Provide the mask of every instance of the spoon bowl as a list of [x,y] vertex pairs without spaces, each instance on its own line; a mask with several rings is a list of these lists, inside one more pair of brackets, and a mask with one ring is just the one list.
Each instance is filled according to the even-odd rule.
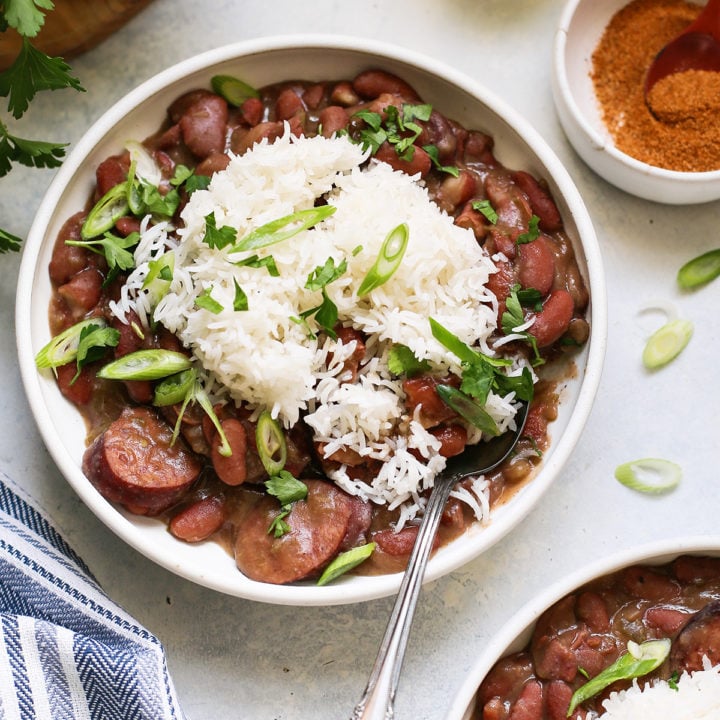
[[662,48],[653,61],[645,77],[644,90],[646,100],[653,86],[667,76],[691,70],[715,71],[720,73],[720,0],[709,0],[696,19],[679,35]]
[[515,430],[506,432],[488,441],[470,447],[461,454],[449,459],[444,470],[436,477],[389,621],[365,691],[355,708],[350,720],[386,720],[393,717],[393,704],[408,638],[427,563],[444,508],[454,486],[460,481],[471,476],[484,474],[494,469],[509,457],[522,435],[530,406],[524,402],[518,410],[515,419]]

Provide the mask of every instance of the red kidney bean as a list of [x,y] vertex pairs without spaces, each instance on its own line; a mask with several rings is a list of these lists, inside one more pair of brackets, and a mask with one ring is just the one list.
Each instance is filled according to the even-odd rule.
[[210,177],[215,173],[226,169],[230,161],[230,157],[225,153],[213,153],[199,163],[195,169],[195,175],[202,175]]
[[349,115],[346,109],[338,105],[331,105],[320,111],[318,118],[323,137],[330,137],[337,132],[346,128],[349,121]]
[[277,98],[275,105],[275,118],[278,120],[288,120],[298,113],[305,111],[305,107],[301,98],[293,88],[285,88],[280,93]]
[[101,162],[96,171],[97,196],[102,197],[111,189],[117,185],[126,181],[130,165],[129,156],[127,153],[120,156],[112,156]]
[[244,122],[251,126],[256,126],[262,121],[265,111],[265,110],[262,100],[258,98],[247,98],[241,106],[241,112]]
[[452,425],[443,425],[432,429],[428,432],[441,442],[439,454],[447,458],[457,455],[463,452],[467,443],[467,430],[462,426],[454,424]]
[[211,457],[213,466],[219,478],[228,485],[235,486],[244,483],[247,478],[246,453],[248,444],[246,431],[241,421],[235,418],[229,418],[221,421],[222,428],[232,452],[229,456],[221,455],[219,451],[222,443],[218,432],[211,443]]
[[659,607],[655,606],[648,609],[644,615],[644,622],[648,627],[660,630],[661,634],[665,636],[674,636],[682,626],[686,624],[691,615],[687,612],[668,607]]
[[307,108],[313,110],[318,108],[321,104],[325,96],[325,85],[321,83],[317,83],[306,88],[302,91],[302,101]]
[[182,138],[180,127],[178,124],[174,124],[158,136],[153,142],[154,147],[159,150],[170,150],[180,145]]
[[546,239],[542,235],[531,242],[518,245],[518,280],[523,288],[535,288],[543,297],[549,293],[553,285],[555,273],[555,256]]
[[264,138],[271,142],[282,135],[284,131],[283,122],[262,122],[249,129],[242,128],[238,128],[232,133],[231,140],[231,148],[232,152],[238,155],[244,154],[248,150],[255,144],[261,142]]
[[414,415],[417,407],[421,405],[420,420],[425,427],[431,427],[455,417],[455,413],[439,396],[436,389],[437,385],[443,383],[458,387],[460,382],[456,375],[439,378],[429,375],[420,375],[403,380],[402,386],[406,396],[405,403],[409,413]]
[[366,347],[363,334],[355,328],[349,327],[338,327],[336,330],[337,338],[346,346],[352,342],[356,344],[352,353],[344,362],[344,368],[340,375],[341,382],[355,382],[360,362],[364,357],[366,351]]
[[516,171],[513,175],[515,182],[526,194],[533,212],[539,219],[539,227],[546,232],[553,232],[562,229],[562,219],[555,203],[550,193],[531,175],[524,171]]
[[720,558],[702,557],[686,555],[676,559],[673,564],[673,571],[678,580],[684,584],[704,582],[720,578]]
[[599,633],[606,632],[610,626],[610,619],[608,609],[606,604],[602,597],[598,594],[593,592],[583,592],[577,597],[576,612],[577,616],[589,627],[592,632]]
[[352,84],[353,89],[361,98],[370,99],[376,98],[382,94],[387,93],[400,96],[405,102],[416,102],[420,99],[417,93],[408,83],[396,76],[387,72],[379,70],[369,70],[359,74],[354,80]]
[[359,498],[355,496],[350,496],[351,506],[351,512],[346,533],[340,545],[339,550],[341,552],[365,543],[367,540],[367,534],[370,528],[372,519],[372,509],[369,503],[363,501]]
[[435,202],[450,215],[454,215],[457,209],[469,201],[476,194],[477,186],[476,179],[470,172],[463,170],[456,177],[449,175],[442,181],[435,194]]
[[554,290],[543,304],[542,310],[535,317],[535,321],[528,331],[536,338],[537,343],[540,348],[547,347],[556,342],[567,330],[574,313],[574,304],[571,295],[563,290]]
[[331,92],[330,97],[330,102],[347,107],[351,107],[360,103],[360,96],[355,92],[352,83],[345,81],[335,84]]
[[80,236],[80,229],[85,217],[85,212],[79,212],[69,218],[62,227],[54,246],[49,268],[49,275],[52,282],[58,285],[65,284],[76,274],[88,266],[90,251],[82,247],[66,244],[64,240],[78,240]]
[[77,378],[75,377],[77,373],[77,367],[75,362],[73,362],[56,368],[57,384],[63,396],[69,401],[78,405],[86,405],[91,401],[93,393],[95,389],[94,382],[94,372],[90,370],[87,366],[82,368]]
[[454,133],[453,126],[447,118],[436,110],[433,109],[427,122],[422,123],[422,131],[417,140],[417,144],[422,146],[430,144],[437,148],[439,160],[444,163],[453,161],[455,157],[457,148],[457,139]]
[[184,143],[196,157],[203,159],[214,153],[222,153],[225,149],[225,141],[228,117],[228,109],[227,102],[219,96],[213,94],[203,95],[190,105],[179,120],[179,124]]
[[492,137],[483,133],[476,131],[470,131],[467,135],[463,144],[463,149],[464,159],[469,162],[477,161],[491,167],[496,166],[497,162],[493,155],[494,141]]
[[524,686],[518,698],[512,706],[507,720],[543,720],[543,687],[538,681],[529,681]]
[[653,571],[646,567],[632,566],[623,571],[622,580],[623,585],[627,592],[634,597],[647,599],[654,602],[671,600],[679,595],[679,586],[677,582],[668,576]]
[[224,497],[212,495],[200,499],[186,507],[173,516],[169,523],[169,530],[176,538],[192,543],[202,541],[209,538],[222,527],[226,518]]
[[472,230],[477,240],[482,241],[487,235],[489,227],[489,222],[483,214],[473,208],[471,203],[467,203],[459,214],[455,218],[454,223],[460,227]]
[[547,720],[566,720],[568,710],[573,692],[572,688],[562,680],[552,681],[547,685],[545,694],[546,700]]
[[[389,555],[394,556],[400,556],[409,555],[411,551],[418,533],[418,526],[414,525],[410,525],[405,527],[397,533],[391,529],[380,530],[372,534],[372,540],[377,543],[378,548]],[[433,542],[433,550],[439,546],[439,537],[436,536]]]
[[517,234],[527,231],[532,212],[527,200],[512,181],[510,174],[503,173],[501,174],[489,174],[485,181],[485,191],[498,217],[497,225],[515,229]]
[[90,446],[83,455],[82,468],[85,475],[104,497],[126,507],[136,514],[156,515],[162,512],[176,503],[196,480],[201,470],[201,464],[180,439],[171,445],[172,430],[153,410],[143,407],[126,407],[118,418]]
[[103,277],[96,268],[86,268],[75,275],[66,283],[57,288],[57,292],[66,302],[74,318],[78,321],[97,305],[101,297]]
[[115,224],[115,228],[122,236],[126,237],[130,235],[131,233],[140,231],[140,220],[132,216],[125,216],[118,219]]
[[419,175],[424,178],[429,172],[432,166],[432,161],[426,151],[418,146],[414,146],[413,155],[411,159],[407,160],[400,158],[397,153],[394,146],[385,141],[380,147],[375,154],[376,159],[385,162],[395,169],[406,173],[411,176]]

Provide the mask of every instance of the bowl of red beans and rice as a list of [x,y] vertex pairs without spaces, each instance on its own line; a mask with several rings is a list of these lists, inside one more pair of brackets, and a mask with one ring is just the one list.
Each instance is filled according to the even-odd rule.
[[[539,720],[648,717],[659,718],[715,717],[720,700],[720,537],[710,535],[658,541],[632,547],[596,561],[555,582],[516,613],[492,638],[461,685],[448,714],[448,720],[502,720],[521,710],[529,720]],[[630,654],[641,658],[643,647],[653,649],[650,663],[633,674],[622,669]]]
[[[440,544],[428,566],[428,580],[450,572],[498,541],[531,509],[558,474],[581,434],[598,386],[605,347],[605,292],[602,265],[590,218],[566,170],[531,126],[476,82],[427,57],[377,43],[348,38],[288,37],[245,42],[189,59],[147,81],[111,108],[82,138],[59,171],[41,205],[24,250],[17,295],[17,338],[24,386],[46,446],[65,477],[87,505],[119,537],[162,566],[197,583],[236,596],[282,604],[322,605],[365,600],[394,593],[432,475],[399,494],[395,478],[425,472],[430,458],[460,452],[476,432],[438,400],[438,379],[425,370],[398,378],[373,369],[389,355],[399,363],[398,347],[425,366],[448,348],[490,347],[488,338],[465,337],[465,326],[475,322],[463,297],[445,311],[435,296],[495,288],[474,311],[500,325],[513,307],[521,313],[497,353],[523,345],[509,375],[536,378],[531,417],[515,461],[448,507]],[[111,230],[135,254],[135,271],[120,263],[82,245],[89,219],[116,189],[132,186],[148,157],[164,194],[179,189],[181,206],[169,223],[130,213],[112,219]],[[255,327],[239,335],[217,330],[228,309],[241,312],[259,296],[253,280],[261,271],[263,288],[277,276],[267,269],[271,260],[281,278],[297,269],[321,305],[302,307],[281,328],[286,365],[266,357]],[[374,217],[390,195],[414,210],[405,220],[407,257],[364,294],[383,298],[388,314],[381,317],[350,283],[372,276]],[[189,368],[205,385],[194,385],[209,402],[158,402],[158,376],[118,375],[113,384],[99,367],[149,350],[179,361],[173,381]],[[216,251],[238,250],[240,244],[219,239],[235,220],[231,204],[238,195],[256,207],[255,235],[275,231],[271,256],[261,240],[233,264],[229,299],[222,300],[219,280],[198,279],[199,265],[215,273]],[[105,360],[38,367],[38,357],[55,336],[84,324],[114,333]],[[402,402],[398,434],[392,438],[395,467],[373,455],[377,441],[349,445],[347,427],[388,419],[368,404],[392,386]],[[269,201],[248,188],[282,152],[284,167],[272,177],[306,175],[305,189],[328,183],[308,209],[286,188]],[[173,248],[178,291],[148,314],[139,299],[163,278],[161,254],[141,256],[140,246],[154,247]],[[318,249],[345,232],[344,263],[277,240],[278,222],[294,224],[311,215],[304,229]],[[138,433],[147,433],[169,469],[158,479],[124,477],[126,454],[142,454]],[[389,286],[405,282],[398,290],[420,304],[422,328],[412,327],[386,350],[388,317],[406,311]],[[325,585],[316,581],[333,557],[360,546],[374,548],[371,559]],[[420,237],[430,229],[460,242],[428,283],[434,247]],[[416,133],[413,155],[384,157],[391,134],[387,105],[401,106],[391,143]],[[266,487],[269,476],[304,479],[306,495],[297,503]],[[273,476],[262,449],[276,432],[283,438],[285,466]],[[309,527],[316,539],[275,563],[276,545]],[[490,409],[496,427],[512,429],[514,390]],[[546,285],[522,322],[518,275],[526,285]],[[217,78],[255,93],[236,102],[218,101]],[[183,260],[173,244],[178,225],[188,237],[199,226],[199,243]],[[376,204],[358,241],[352,219],[370,196]],[[459,395],[461,360],[454,356],[442,386]],[[321,357],[322,377],[304,383],[300,367]],[[373,117],[381,117],[384,142],[367,149]],[[357,322],[343,321],[348,296],[366,313]],[[307,395],[315,382],[338,395],[332,403]],[[311,417],[312,437],[296,432],[299,415]],[[402,236],[404,224],[393,225],[379,251]],[[215,179],[191,191],[183,184],[188,176]],[[489,269],[464,276],[479,255]],[[223,441],[241,443],[239,452],[223,452]],[[195,294],[183,295],[189,277],[198,283]],[[299,326],[304,335],[297,347],[288,340]],[[359,395],[361,381],[372,386],[374,395]],[[340,314],[326,322],[328,304]],[[422,312],[436,316],[430,331]],[[95,240],[109,237],[106,228],[95,232]]]

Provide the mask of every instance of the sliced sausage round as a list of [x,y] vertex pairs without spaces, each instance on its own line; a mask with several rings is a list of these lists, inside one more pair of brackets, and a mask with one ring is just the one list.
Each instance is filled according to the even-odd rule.
[[677,636],[673,642],[670,655],[670,664],[673,670],[691,672],[703,669],[703,657],[707,657],[713,666],[720,662],[720,600],[714,600],[692,616]]
[[156,515],[170,507],[179,500],[200,475],[202,464],[179,439],[171,446],[172,430],[152,409],[144,407],[131,407],[126,409],[93,443],[84,453],[82,465],[84,474],[106,499],[120,504],[136,514]]
[[283,584],[293,582],[315,574],[334,557],[347,533],[352,511],[352,498],[336,486],[321,480],[303,480],[308,488],[307,498],[293,503],[291,510],[284,520],[291,529],[279,537],[268,531],[282,509],[276,498],[268,496],[261,497],[237,528],[234,544],[236,563],[241,572],[253,580],[275,584]]

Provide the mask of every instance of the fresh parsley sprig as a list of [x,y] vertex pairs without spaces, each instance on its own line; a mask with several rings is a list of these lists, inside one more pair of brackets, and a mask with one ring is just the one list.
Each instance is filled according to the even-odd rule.
[[[0,74],[0,97],[8,98],[7,110],[16,121],[21,118],[38,92],[67,88],[84,91],[79,79],[72,75],[69,67],[62,58],[49,56],[34,47],[30,40],[38,34],[45,21],[45,11],[52,10],[54,6],[51,0],[13,0],[0,3],[0,33],[12,27],[22,38],[21,47],[12,65]],[[24,138],[12,131],[5,122],[0,121],[0,177],[7,175],[15,163],[34,168],[57,168],[62,162],[67,144]],[[8,231],[0,229],[0,253],[20,250],[22,240]]]

